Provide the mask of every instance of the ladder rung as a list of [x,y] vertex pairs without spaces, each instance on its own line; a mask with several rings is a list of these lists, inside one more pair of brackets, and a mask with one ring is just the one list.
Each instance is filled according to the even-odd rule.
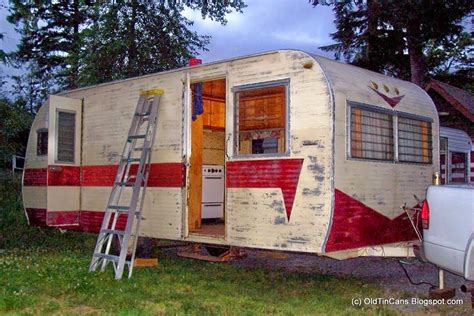
[[130,207],[128,206],[120,206],[114,205],[110,205],[106,208],[110,209],[121,210],[128,211]]
[[128,136],[128,139],[138,139],[145,138],[146,136],[146,134],[142,134],[144,135],[132,135]]
[[118,261],[119,257],[119,256],[112,255],[101,253],[94,253],[94,257],[102,258],[107,260],[114,261]]
[[[116,262],[118,261],[120,257],[118,256],[106,254],[100,253],[94,253],[94,257],[105,259],[110,261],[114,261]],[[130,260],[125,260],[125,262],[123,263],[130,265]]]
[[140,162],[141,158],[124,158],[123,157],[122,162]]
[[137,147],[133,149],[136,151],[150,150],[148,149],[150,148],[145,147]]
[[115,182],[115,185],[119,186],[123,186],[130,187],[134,186],[135,183],[133,182]]
[[141,117],[145,116],[149,116],[150,114],[150,112],[139,113],[137,112],[136,111],[135,116],[143,116]]
[[101,233],[114,234],[118,235],[122,235],[122,236],[126,234],[125,231],[116,230],[108,229],[103,229],[99,232]]

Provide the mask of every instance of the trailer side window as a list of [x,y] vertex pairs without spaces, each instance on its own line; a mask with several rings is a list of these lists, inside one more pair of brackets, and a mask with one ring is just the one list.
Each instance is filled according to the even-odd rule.
[[398,157],[400,162],[427,163],[432,163],[432,139],[431,122],[400,116],[398,118]]
[[75,118],[76,114],[72,112],[57,111],[57,162],[69,162],[73,163],[75,156]]
[[393,116],[385,113],[359,108],[355,106],[351,106],[351,121],[350,125],[351,133],[350,154],[352,158],[358,158],[378,160],[388,160],[390,161],[394,159],[393,123]]
[[48,149],[48,129],[44,128],[42,128],[37,130],[37,155],[40,156],[47,155]]
[[288,81],[262,85],[254,87],[243,87],[235,89],[236,111],[236,151],[238,155],[278,154],[282,154],[286,152],[287,124],[286,120],[288,88]]

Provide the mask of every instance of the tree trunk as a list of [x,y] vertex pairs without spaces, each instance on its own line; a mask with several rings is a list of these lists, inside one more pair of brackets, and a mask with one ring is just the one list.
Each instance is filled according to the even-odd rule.
[[135,29],[137,20],[137,6],[139,5],[136,0],[130,2],[131,10],[131,15],[129,23],[128,38],[129,42],[128,47],[128,76],[131,77],[139,75],[139,73],[137,70],[137,54],[136,31]]
[[378,15],[379,5],[378,0],[368,0],[367,3],[367,45],[365,55],[366,53],[366,58],[367,68],[374,71],[379,71],[378,63],[376,57],[374,53],[377,49],[376,44],[378,33],[377,26],[378,28]]
[[73,0],[73,15],[72,19],[73,29],[73,33],[72,52],[73,56],[71,60],[71,69],[69,77],[69,86],[68,88],[72,89],[77,87],[78,71],[79,71],[78,62],[80,51],[80,47],[79,30],[81,22],[80,7],[79,0]]
[[420,26],[418,21],[412,20],[409,24],[407,30],[407,38],[408,50],[410,61],[411,82],[412,82],[423,88],[423,84],[425,75],[425,67],[423,51],[423,45],[422,40],[420,34]]

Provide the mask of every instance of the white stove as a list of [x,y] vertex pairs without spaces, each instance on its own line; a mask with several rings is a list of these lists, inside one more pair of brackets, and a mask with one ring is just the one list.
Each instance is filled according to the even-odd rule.
[[202,176],[202,219],[223,218],[224,214],[224,201],[225,179],[225,175],[224,166],[214,165],[203,165]]

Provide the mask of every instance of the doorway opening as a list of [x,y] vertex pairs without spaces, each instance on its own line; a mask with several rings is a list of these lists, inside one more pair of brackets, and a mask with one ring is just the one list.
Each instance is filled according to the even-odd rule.
[[225,137],[226,79],[220,79],[191,83],[192,96],[191,101],[192,108],[191,137],[191,151],[189,175],[188,200],[188,227],[191,234],[221,237],[225,236]]

